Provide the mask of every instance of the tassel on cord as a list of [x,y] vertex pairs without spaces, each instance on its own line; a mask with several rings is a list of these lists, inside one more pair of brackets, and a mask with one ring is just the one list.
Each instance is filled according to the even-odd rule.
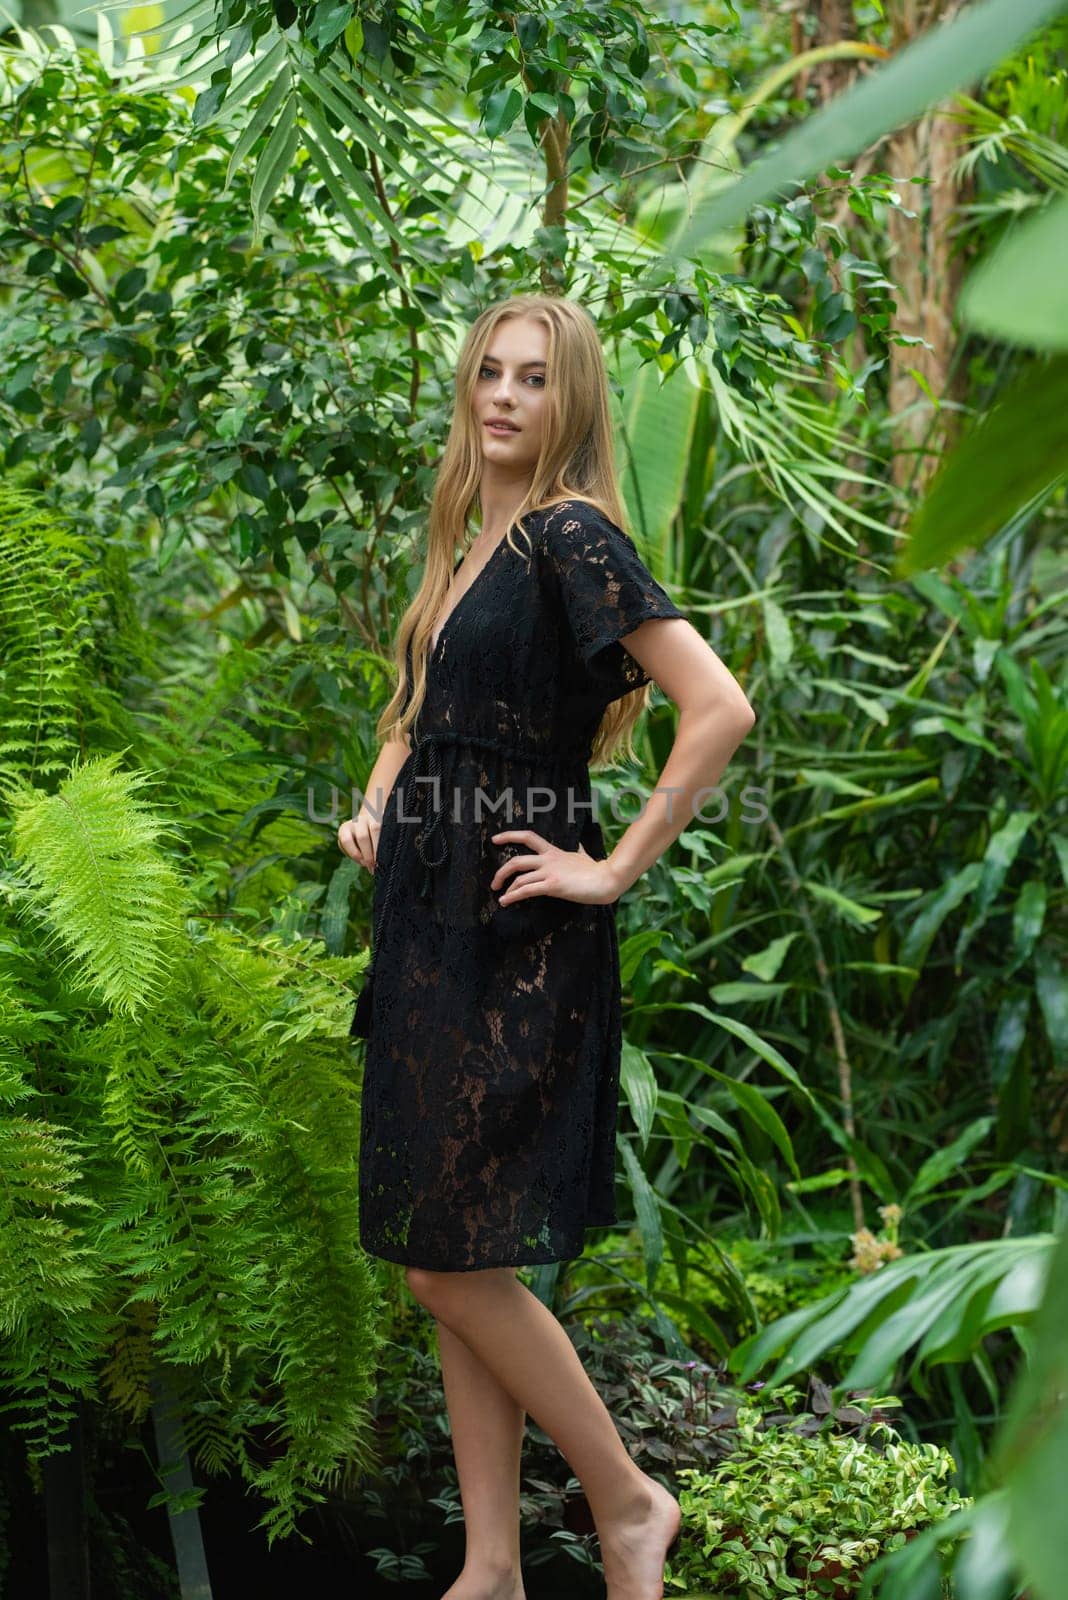
[[373,1011],[373,996],[374,970],[373,965],[367,969],[363,986],[357,999],[353,1020],[350,1029],[350,1037],[369,1038]]

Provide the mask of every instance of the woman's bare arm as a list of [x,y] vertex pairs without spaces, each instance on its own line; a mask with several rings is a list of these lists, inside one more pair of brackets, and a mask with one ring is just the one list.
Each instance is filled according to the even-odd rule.
[[338,832],[339,847],[348,855],[372,873],[376,868],[377,848],[385,801],[411,748],[409,739],[405,736],[387,738],[383,743],[367,781],[364,799],[356,816],[342,823]]
[[709,800],[699,792],[715,787],[735,752],[756,721],[755,714],[736,678],[686,619],[672,618],[647,621],[620,641],[680,710],[674,745],[642,814],[631,822],[607,858],[622,894],[659,858]]

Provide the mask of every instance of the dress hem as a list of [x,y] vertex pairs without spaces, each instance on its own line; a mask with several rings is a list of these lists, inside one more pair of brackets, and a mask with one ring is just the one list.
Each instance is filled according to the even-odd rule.
[[[427,1271],[460,1272],[491,1270],[504,1267],[523,1267],[567,1262],[580,1259],[586,1246],[584,1241],[571,1250],[557,1251],[551,1254],[531,1254],[520,1260],[513,1259],[457,1264],[428,1263],[397,1254],[391,1254],[379,1248],[372,1249],[361,1243],[361,1247],[367,1254],[396,1264]],[[604,1221],[590,1221],[585,1224],[586,1229],[618,1227],[618,1218]]]

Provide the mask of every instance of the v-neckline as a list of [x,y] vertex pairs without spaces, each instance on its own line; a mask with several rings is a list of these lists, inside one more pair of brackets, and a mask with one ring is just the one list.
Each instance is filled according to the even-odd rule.
[[[486,559],[473,580],[448,612],[437,633],[436,639],[432,641],[430,659],[435,660],[446,632],[456,613],[479,583],[496,557],[502,545],[507,544],[507,535],[500,538],[490,555]],[[466,553],[454,569],[453,579],[468,557]]]

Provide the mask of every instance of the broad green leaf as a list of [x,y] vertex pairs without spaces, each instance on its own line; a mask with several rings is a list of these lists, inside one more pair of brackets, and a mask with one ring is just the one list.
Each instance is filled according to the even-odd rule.
[[798,777],[805,785],[815,788],[825,788],[835,793],[863,797],[871,795],[871,790],[844,776],[821,769],[816,769],[809,767],[800,767],[798,771]]
[[278,120],[258,161],[250,192],[253,221],[253,243],[258,243],[262,235],[262,227],[268,207],[288,174],[300,141],[296,117],[296,96],[292,93],[281,108]]
[[702,1335],[709,1345],[721,1357],[726,1357],[730,1347],[728,1339],[721,1328],[715,1323],[702,1304],[681,1294],[665,1290],[656,1290],[656,1299],[675,1313],[678,1320],[689,1324],[694,1331]]
[[1063,882],[1068,888],[1068,835],[1054,832],[1051,836],[1051,841],[1058,860]]
[[1063,419],[1068,407],[1068,356],[1058,356],[1050,361],[1030,366],[1001,397],[995,408],[955,447],[935,477],[911,526],[909,539],[899,555],[896,570],[902,577],[918,573],[921,569],[942,564],[958,551],[977,547],[1019,515],[1068,470],[1068,454]]
[[704,884],[708,887],[718,888],[736,882],[746,871],[751,864],[763,862],[764,856],[758,853],[734,855],[704,872],[702,876]]
[[795,931],[778,937],[769,943],[764,949],[745,958],[742,963],[742,970],[751,973],[759,979],[767,983],[774,979],[793,941],[801,935]]
[[871,961],[849,961],[840,964],[840,970],[847,971],[869,972],[874,974],[893,975],[899,975],[915,979],[919,975],[916,968],[896,963]]
[[671,1139],[674,1152],[682,1170],[686,1170],[695,1140],[694,1131],[688,1119],[686,1104],[680,1096],[670,1091],[660,1090],[657,1100],[657,1113],[660,1121]]
[[[775,1328],[785,1328],[789,1317],[770,1325],[765,1332],[769,1336],[763,1344],[754,1344],[751,1354],[781,1351],[780,1359],[767,1381],[773,1384],[781,1382],[790,1374],[803,1370],[833,1351],[887,1300],[893,1310],[910,1291],[909,1277],[893,1273],[892,1269],[901,1266],[902,1262],[891,1262],[844,1292],[817,1302],[804,1309],[810,1314],[792,1330],[789,1342],[785,1345],[771,1336]],[[744,1369],[747,1376],[754,1370],[752,1360],[747,1360]]]
[[735,1173],[735,1182],[740,1192],[750,1195],[756,1207],[764,1231],[769,1238],[775,1238],[781,1229],[781,1208],[776,1190],[769,1176],[753,1163],[741,1147],[737,1147],[733,1152],[721,1152],[721,1162]]
[[987,1116],[974,1120],[948,1147],[937,1150],[924,1162],[901,1202],[904,1208],[908,1209],[910,1203],[939,1185],[986,1137],[994,1123],[994,1117]]
[[1020,890],[1012,917],[1012,949],[1018,962],[1024,962],[1034,948],[1034,943],[1042,930],[1042,923],[1046,922],[1046,885],[1041,878],[1030,878]]
[[1059,1067],[1068,1062],[1068,987],[1063,969],[1051,950],[1040,947],[1035,954],[1036,990],[1045,1027],[1055,1062]]
[[980,862],[970,862],[934,892],[921,908],[914,912],[899,951],[902,963],[922,970],[929,947],[946,917],[971,893],[981,876],[982,866]]
[[[1009,991],[1001,1001],[992,1033],[989,1070],[992,1083],[1001,1089],[1024,1043],[1031,1006],[1031,992],[1029,987]],[[1007,1091],[1002,1089],[998,1107],[1007,1113],[1008,1107],[1000,1105]],[[1010,1092],[1018,1092],[1019,1085],[1015,1085]],[[1029,1064],[1026,1076],[1030,1078]]]
[[340,955],[343,951],[350,909],[350,891],[362,869],[347,855],[332,872],[321,914],[319,930],[328,953]]
[[797,1073],[776,1048],[762,1039],[747,1025],[725,1014],[712,1011],[697,1002],[671,1002],[654,1008],[661,1011],[674,1009],[691,1010],[733,1034],[782,1075],[811,1102],[813,1097]]
[[618,1141],[629,1186],[634,1199],[637,1223],[642,1240],[648,1288],[652,1292],[659,1267],[663,1259],[663,1237],[658,1198],[636,1157],[629,1140],[623,1139]]
[[888,722],[888,714],[885,707],[870,694],[866,694],[853,684],[842,680],[814,677],[807,680],[809,685],[815,689],[823,689],[829,693],[853,700],[869,717],[881,726],[886,726]]
[[713,1108],[696,1103],[690,1103],[690,1113],[697,1122],[718,1132],[727,1139],[729,1143],[737,1146],[739,1139],[737,1132]]
[[777,679],[784,674],[792,658],[794,645],[792,632],[787,614],[777,601],[765,597],[762,602],[765,632],[769,653],[769,673]]
[[708,1065],[704,1070],[722,1082],[745,1114],[769,1137],[779,1150],[796,1179],[801,1176],[788,1132],[779,1116],[764,1094],[754,1086]]
[[790,992],[791,984],[738,980],[713,986],[710,992],[710,998],[718,1005],[762,1003],[772,999],[776,999]]
[[788,834],[793,835],[810,827],[817,827],[829,821],[867,815],[879,811],[911,804],[922,797],[939,792],[941,785],[939,778],[931,776],[901,788],[877,795],[869,795],[859,800],[814,813],[789,829]]
[[784,1187],[795,1193],[815,1192],[830,1187],[835,1187],[850,1180],[852,1175],[846,1167],[836,1167],[797,1181],[789,1180]]
[[965,321],[982,333],[1010,343],[1068,352],[1068,274],[1063,270],[1068,257],[1068,196],[1050,199],[1040,213],[1012,227],[972,273],[960,295],[958,307]]
[[780,1358],[765,1380],[774,1385],[837,1352],[855,1350],[858,1354],[836,1385],[841,1390],[880,1382],[912,1344],[918,1344],[934,1324],[939,1323],[941,1343],[951,1329],[952,1307],[956,1304],[961,1322],[976,1285],[1003,1281],[1009,1291],[999,1300],[997,1288],[984,1310],[1002,1326],[1014,1318],[1026,1323],[1033,1314],[1035,1269],[1030,1265],[1048,1256],[1054,1241],[1053,1235],[1039,1234],[1022,1238],[999,1239],[941,1249],[890,1261],[857,1283],[776,1321],[740,1344],[732,1354],[731,1365],[746,1383],[773,1357]]
[[1021,1371],[1010,1402],[1008,1420],[993,1446],[992,1471],[1009,1492],[1009,1539],[1023,1572],[1033,1585],[1038,1600],[1062,1600],[1068,1592],[1068,1571],[1064,1556],[1064,1486],[1068,1479],[1068,1339],[1068,1229],[1061,1231],[1050,1266],[1047,1288],[1036,1317],[1031,1360]]
[[[847,1375],[849,1388],[875,1386],[891,1381],[900,1360],[911,1347],[919,1343],[930,1326],[949,1308],[956,1320],[963,1317],[970,1302],[974,1285],[972,1275],[968,1270],[943,1271],[937,1266],[927,1277],[922,1286],[917,1285],[904,1304],[898,1307],[865,1337]],[[888,1266],[878,1268],[880,1274],[887,1272]]]
[[959,1548],[953,1567],[954,1578],[952,1592],[968,1600],[1005,1600],[1006,1594],[1018,1592],[1007,1528],[1008,1507],[1003,1497],[987,1494],[975,1505],[969,1527],[969,1535]]
[[621,1052],[620,1081],[629,1106],[639,1132],[643,1149],[647,1146],[657,1108],[657,1083],[653,1069],[646,1054],[628,1041],[624,1041]]
[[659,948],[664,936],[663,930],[653,928],[643,930],[622,940],[619,947],[621,983],[624,989],[629,988],[631,980],[649,951]]
[[699,391],[699,368],[694,357],[686,357],[665,381],[655,360],[644,360],[637,344],[624,344],[614,360],[614,374],[621,386],[622,400],[613,399],[618,470],[635,542],[655,577],[662,581],[671,577],[668,556],[671,525],[680,500],[690,453]]
[[[292,78],[287,66],[278,74],[267,93],[239,137],[230,155],[223,184],[223,193],[229,190],[233,177],[247,154],[272,121],[291,88]],[[279,39],[277,47],[269,51],[260,66],[249,74],[239,87],[242,92],[252,92],[260,85],[254,82],[267,64],[274,63],[284,51],[283,41]]]
[[1017,810],[1010,815],[1007,821],[990,839],[984,853],[981,876],[975,896],[975,918],[981,918],[989,908],[999,892],[1026,835],[1039,813],[1033,811]]
[[1002,753],[995,743],[957,719],[946,715],[935,715],[917,719],[912,725],[912,732],[915,737],[924,737],[932,735],[942,735],[984,750],[990,755],[1002,760]]
[[488,97],[484,117],[484,126],[491,141],[507,131],[521,111],[523,103],[522,97],[514,85],[507,85]]
[[882,912],[878,909],[863,905],[829,886],[817,883],[811,880],[805,880],[803,886],[814,898],[828,904],[847,921],[860,928],[869,926],[880,919]]

